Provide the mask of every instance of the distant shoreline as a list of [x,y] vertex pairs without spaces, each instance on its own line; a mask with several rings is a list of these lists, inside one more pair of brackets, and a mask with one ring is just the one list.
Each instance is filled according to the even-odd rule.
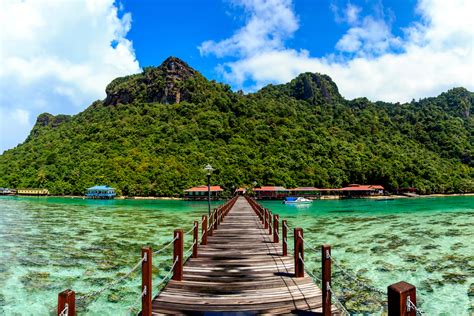
[[[423,195],[408,196],[402,195],[381,195],[373,196],[357,197],[352,199],[386,200],[387,199],[408,199],[421,198],[444,197],[451,197],[470,196],[474,196],[474,192],[470,193],[464,193],[442,194],[439,193]],[[142,196],[129,197],[125,196],[119,196],[114,199],[117,200],[185,200],[184,198],[176,197],[164,197]],[[22,195],[5,195],[3,196],[36,197],[49,197],[58,198],[81,199],[88,199],[84,196],[68,195],[52,195],[44,196]],[[326,196],[321,196],[320,200],[338,200],[343,199],[339,196],[333,195],[324,195]]]

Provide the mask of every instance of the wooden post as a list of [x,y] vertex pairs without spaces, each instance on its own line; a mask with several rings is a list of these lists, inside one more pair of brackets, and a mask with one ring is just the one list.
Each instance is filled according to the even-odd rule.
[[269,213],[268,209],[264,209],[264,229],[268,229],[268,211]]
[[183,262],[184,240],[184,234],[182,229],[176,229],[174,232],[174,238],[177,238],[174,240],[173,259],[173,265],[176,260],[177,260],[176,264],[174,266],[172,279],[178,281],[182,281],[183,275]]
[[58,294],[58,307],[57,311],[58,315],[61,315],[61,313],[65,308],[67,303],[67,313],[66,315],[70,316],[74,316],[76,315],[75,308],[75,292],[69,289],[66,290]]
[[202,238],[201,245],[207,245],[207,241],[208,227],[208,220],[207,215],[203,215],[202,218]]
[[144,293],[142,297],[142,311],[141,315],[146,316],[152,316],[152,249],[148,247],[142,247],[141,254],[143,259],[142,264],[142,293]]
[[275,214],[274,216],[273,214],[273,241],[274,243],[278,243],[279,241],[279,234],[278,236],[279,230],[279,215]]
[[212,223],[213,215],[212,212],[209,218],[209,221],[208,226],[209,224],[208,231],[208,236],[212,236],[213,234],[213,225]]
[[295,274],[295,278],[304,277],[304,255],[303,234],[303,229],[301,228],[294,228],[294,258]]
[[221,213],[221,209],[219,208],[218,208],[215,210],[216,212],[217,225],[220,225],[221,219],[221,215],[220,217]]
[[287,220],[283,220],[282,223],[282,256],[287,256]]
[[217,211],[218,210],[214,209],[213,214],[213,220],[214,226],[214,230],[217,230],[218,226],[218,220]]
[[323,316],[331,316],[331,295],[330,291],[331,281],[331,260],[330,258],[331,254],[331,250],[330,245],[322,245],[321,249],[322,261],[322,292]]
[[193,241],[193,245],[192,258],[197,258],[198,254],[198,248],[199,234],[199,230],[198,221],[194,221]]
[[403,281],[390,285],[387,290],[388,300],[388,316],[416,316],[416,310],[409,305],[408,300],[416,306],[416,287],[406,282]]
[[269,217],[268,221],[269,225],[268,224],[269,228],[268,226],[269,232],[268,231],[269,235],[270,235],[274,234],[271,232],[273,231],[272,224],[272,212],[269,211],[268,216]]

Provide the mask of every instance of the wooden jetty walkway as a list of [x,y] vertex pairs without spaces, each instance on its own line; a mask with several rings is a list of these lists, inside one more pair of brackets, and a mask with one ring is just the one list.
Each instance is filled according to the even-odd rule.
[[[141,268],[142,284],[142,291],[129,313],[140,303],[139,315],[147,316],[172,314],[213,315],[297,314],[330,316],[335,315],[350,315],[338,298],[332,287],[331,278],[331,268],[332,264],[364,290],[383,296],[387,295],[387,302],[380,307],[390,316],[410,316],[423,315],[421,310],[416,306],[416,287],[403,281],[388,286],[386,292],[361,282],[334,259],[329,245],[321,245],[321,275],[318,277],[305,270],[303,228],[293,228],[291,232],[285,219],[281,221],[278,215],[263,207],[250,197],[233,197],[224,204],[213,210],[210,216],[203,215],[201,221],[195,221],[192,229],[186,233],[179,229],[174,230],[173,239],[162,248],[154,251],[149,247],[142,247],[141,258],[129,272],[98,290],[76,297],[75,292],[68,289],[58,294],[57,315],[62,316],[76,316],[76,302],[81,302],[83,306],[119,284]],[[153,256],[173,246],[171,270],[156,284],[152,284]],[[193,241],[188,251],[184,252],[184,241],[189,232]],[[291,233],[293,238],[293,253],[288,255],[288,237]],[[315,247],[307,244],[308,249],[315,251]],[[158,294],[154,295],[154,289],[158,289]],[[186,259],[187,252],[192,252]],[[315,285],[316,280],[321,287]]]
[[[171,280],[153,301],[152,314],[188,314],[194,312],[239,312],[243,311],[253,314],[283,314],[303,312],[322,312],[322,293],[309,276],[296,278],[294,272],[294,261],[292,257],[282,255],[282,242],[275,243],[251,206],[245,198],[240,197],[212,235],[208,237],[207,244],[200,247],[198,257],[189,259],[184,265],[182,282]],[[333,306],[334,315],[339,315],[339,311]]]

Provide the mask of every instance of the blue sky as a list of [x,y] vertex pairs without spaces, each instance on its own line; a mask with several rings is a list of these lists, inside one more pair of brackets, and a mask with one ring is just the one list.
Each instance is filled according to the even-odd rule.
[[[238,2],[213,0],[196,1],[190,0],[162,0],[158,1],[148,0],[143,1],[129,0],[120,1],[122,12],[132,12],[133,26],[126,37],[133,41],[136,57],[142,67],[158,65],[169,56],[175,56],[183,59],[200,71],[208,78],[223,80],[216,68],[218,64],[231,61],[230,57],[217,58],[213,56],[202,56],[198,48],[204,42],[210,39],[218,40],[231,37],[235,31],[244,25],[248,16],[243,7],[238,5]],[[371,0],[353,1],[313,0],[298,0],[290,4],[299,23],[299,29],[286,41],[287,47],[298,49],[303,48],[309,51],[311,56],[326,56],[336,52],[335,48],[338,41],[349,28],[348,23],[342,19],[348,4],[359,7],[361,15],[373,15],[389,21],[394,35],[402,37],[402,29],[419,21],[421,17],[415,11],[417,2],[412,0],[402,1],[383,1]]]
[[474,1],[468,0],[245,0],[72,0],[65,1],[45,0],[1,0],[0,5],[0,153],[24,141],[39,115],[44,112],[55,114],[75,114],[84,110],[94,101],[105,97],[105,87],[114,78],[140,72],[144,66],[158,65],[169,56],[179,56],[208,78],[230,84],[234,90],[255,91],[269,83],[285,83],[303,72],[327,73],[336,82],[342,95],[348,99],[365,96],[374,101],[402,102],[437,95],[451,88],[462,86],[474,91]]

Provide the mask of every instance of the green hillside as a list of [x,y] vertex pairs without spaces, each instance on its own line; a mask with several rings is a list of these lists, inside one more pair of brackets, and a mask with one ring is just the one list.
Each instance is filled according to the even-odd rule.
[[145,68],[143,73],[116,79],[107,86],[105,100],[95,102],[84,111],[74,116],[41,114],[25,142],[0,156],[0,187],[46,187],[53,194],[82,194],[87,186],[106,184],[117,187],[122,194],[167,196],[181,193],[184,188],[205,183],[203,166],[209,162],[217,169],[212,180],[227,189],[256,181],[260,184],[294,186],[336,187],[350,183],[367,183],[382,184],[389,190],[411,186],[417,187],[422,193],[474,192],[473,119],[474,94],[463,88],[455,88],[439,96],[405,104],[373,103],[364,98],[347,101],[339,93],[336,85],[327,75],[304,73],[284,85],[270,85],[253,94],[244,95],[240,92],[232,92],[228,85],[209,81],[181,60],[170,57],[161,66]]

